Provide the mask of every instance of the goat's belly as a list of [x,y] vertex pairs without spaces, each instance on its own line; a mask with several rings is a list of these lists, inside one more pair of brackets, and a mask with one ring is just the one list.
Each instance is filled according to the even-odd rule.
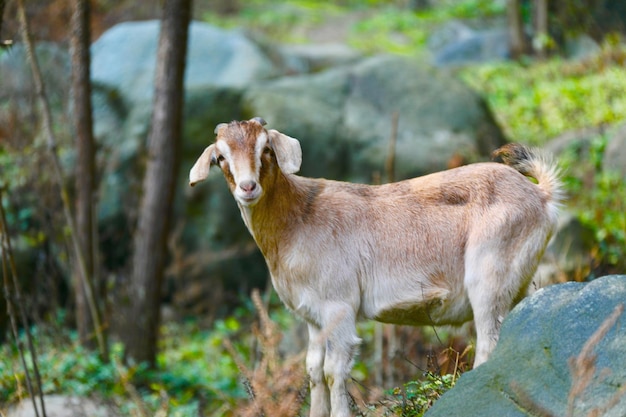
[[378,310],[372,317],[374,320],[386,323],[404,325],[430,325],[461,324],[472,319],[472,311],[469,301],[465,296],[453,301],[442,299],[436,299],[427,301],[415,302],[403,302],[384,307]]

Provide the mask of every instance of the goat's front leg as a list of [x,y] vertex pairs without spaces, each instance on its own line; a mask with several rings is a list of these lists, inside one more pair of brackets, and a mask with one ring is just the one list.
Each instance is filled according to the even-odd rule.
[[350,403],[346,383],[353,365],[354,357],[361,341],[358,337],[356,331],[356,323],[354,313],[348,308],[333,311],[322,331],[326,336],[326,342],[324,364],[324,375],[330,392],[331,406],[331,417],[350,417]]
[[306,360],[306,365],[310,380],[311,399],[310,412],[310,417],[328,417],[330,414],[330,393],[324,377],[324,364],[326,340],[324,335],[320,332],[319,328],[311,324],[308,324],[309,339]]

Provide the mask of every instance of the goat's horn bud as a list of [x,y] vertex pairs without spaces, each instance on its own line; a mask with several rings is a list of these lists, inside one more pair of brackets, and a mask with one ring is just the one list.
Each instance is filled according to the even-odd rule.
[[227,126],[227,123],[221,123],[217,125],[214,131],[215,134],[217,134],[220,129]]
[[255,118],[251,119],[257,122],[263,126],[265,126],[267,123],[263,118],[259,117],[253,117]]

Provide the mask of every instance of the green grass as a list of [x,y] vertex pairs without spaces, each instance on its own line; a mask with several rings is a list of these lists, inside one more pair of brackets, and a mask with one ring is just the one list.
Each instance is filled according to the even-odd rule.
[[545,62],[536,62],[526,65],[514,62],[494,63],[465,68],[460,75],[468,84],[485,97],[497,120],[507,136],[513,140],[537,145],[564,132],[590,126],[610,125],[626,119],[626,72],[620,64],[609,63],[599,71],[594,68],[586,69],[582,66],[578,67],[571,63],[556,58]]

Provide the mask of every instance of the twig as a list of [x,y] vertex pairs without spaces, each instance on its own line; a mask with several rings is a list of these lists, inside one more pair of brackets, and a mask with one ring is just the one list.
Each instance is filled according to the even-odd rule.
[[387,182],[391,183],[395,181],[395,161],[396,147],[399,115],[398,111],[394,111],[392,115],[392,128],[391,133],[389,139],[388,152],[387,157],[385,163],[385,171],[387,178]]
[[52,116],[39,65],[35,53],[24,6],[23,0],[17,0],[18,16],[21,34],[25,44],[26,54],[30,64],[37,95],[42,109],[44,131],[49,152],[53,163],[54,172],[60,190],[64,214],[68,227],[73,248],[81,273],[85,293],[94,325],[99,348],[102,358],[106,360],[106,344],[104,338],[100,312],[94,297],[93,283],[89,276],[86,266],[82,248],[76,237],[76,229],[70,206],[69,194],[65,186],[63,170],[58,155],[56,142],[52,127]]
[[137,411],[140,417],[149,417],[150,413],[145,403],[142,399],[141,396],[136,388],[130,381],[132,377],[118,361],[113,361],[116,370],[124,388],[130,397],[131,401],[137,406]]
[[37,405],[29,370],[24,355],[24,350],[20,341],[18,332],[16,315],[10,288],[9,275],[12,277],[13,290],[19,309],[19,313],[26,336],[36,381],[38,386],[39,399],[43,417],[46,417],[45,404],[43,396],[41,379],[37,363],[37,357],[27,320],[18,285],[17,274],[12,252],[4,209],[2,205],[2,188],[0,188],[0,247],[2,254],[2,266],[5,298],[7,303],[7,309],[10,319],[12,331],[19,353],[24,370],[26,382],[27,386],[36,416],[39,417],[39,410]]
[[624,304],[619,304],[608,317],[584,344],[578,356],[571,358],[569,362],[572,376],[572,386],[568,398],[568,408],[567,415],[572,416],[575,409],[575,401],[584,391],[588,387],[592,380],[596,370],[595,361],[596,363],[596,356],[592,351],[613,326],[624,311]]

